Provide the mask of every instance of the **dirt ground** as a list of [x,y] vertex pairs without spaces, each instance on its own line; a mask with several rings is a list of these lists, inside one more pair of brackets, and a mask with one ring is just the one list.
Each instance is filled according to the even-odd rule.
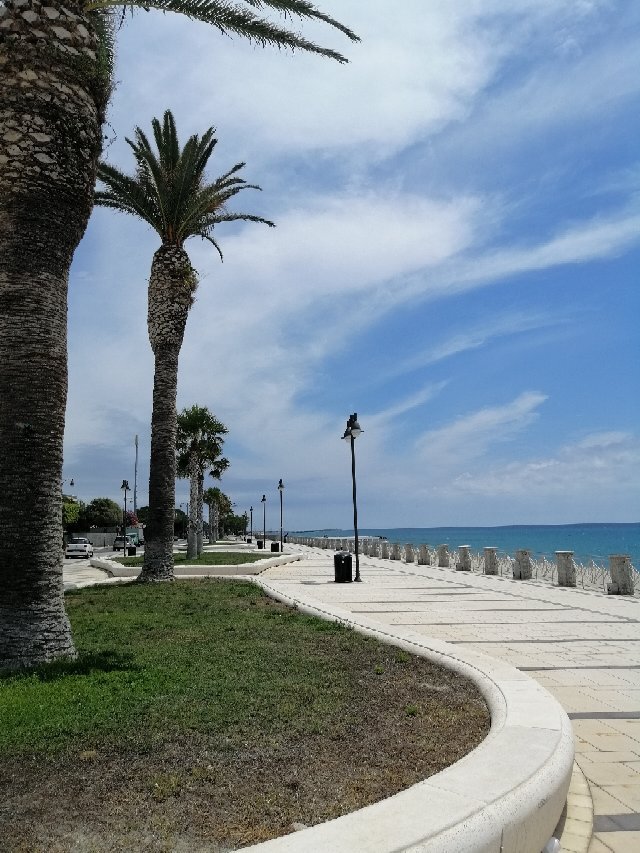
[[379,678],[355,685],[353,706],[337,732],[331,728],[289,738],[281,734],[267,740],[248,726],[227,737],[185,731],[179,742],[158,743],[144,753],[102,749],[71,751],[52,757],[38,755],[0,760],[0,853],[82,853],[162,851],[180,853],[222,853],[330,819],[386,797],[443,769],[473,749],[488,733],[489,717],[486,705],[472,683],[417,657],[410,667],[385,667]]

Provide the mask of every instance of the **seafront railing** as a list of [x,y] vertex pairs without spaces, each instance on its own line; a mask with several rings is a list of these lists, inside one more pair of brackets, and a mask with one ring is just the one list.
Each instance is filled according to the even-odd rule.
[[[482,553],[472,551],[469,545],[461,545],[451,550],[447,543],[432,547],[429,543],[415,544],[411,543],[403,544],[372,537],[365,537],[359,540],[359,551],[364,556],[402,561],[409,564],[426,565],[484,574],[510,577],[520,580],[546,581],[562,587],[581,587],[585,589],[600,589],[607,594],[640,595],[640,574],[632,564],[628,555],[610,555],[608,567],[591,560],[586,563],[575,560],[573,551],[557,551],[555,562],[545,555],[535,556],[530,549],[517,549],[513,555],[490,546],[484,548]],[[308,537],[287,535],[288,542],[331,551],[352,551],[354,547],[354,538]]]

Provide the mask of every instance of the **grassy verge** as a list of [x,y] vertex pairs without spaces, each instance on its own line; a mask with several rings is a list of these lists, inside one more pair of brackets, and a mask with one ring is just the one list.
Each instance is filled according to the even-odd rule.
[[[261,554],[237,552],[203,552],[199,557],[187,559],[186,552],[178,552],[174,554],[174,564],[201,565],[238,565],[246,563],[250,563],[280,555],[273,553],[265,553]],[[144,557],[142,555],[133,557],[119,557],[114,560],[126,566],[142,566]]]
[[381,798],[436,772],[461,757],[487,735],[489,721],[486,707],[475,688],[457,675],[328,622],[307,617],[268,598],[250,583],[205,580],[185,583],[99,587],[67,593],[67,605],[79,654],[78,660],[43,667],[33,673],[0,677],[0,836],[10,851],[144,851],[195,850],[216,853],[289,832],[294,822],[312,825]]

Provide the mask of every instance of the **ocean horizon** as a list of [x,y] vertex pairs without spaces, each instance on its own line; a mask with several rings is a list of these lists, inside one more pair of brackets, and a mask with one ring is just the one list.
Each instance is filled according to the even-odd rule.
[[[359,537],[386,537],[389,541],[415,545],[426,543],[433,547],[442,544],[448,544],[452,550],[461,545],[469,545],[472,551],[480,552],[487,546],[496,547],[500,553],[514,554],[516,550],[525,548],[531,550],[533,558],[555,560],[555,551],[573,551],[575,561],[583,563],[593,562],[607,566],[610,554],[628,554],[635,568],[640,569],[640,523],[575,523],[558,525],[517,525],[464,527],[460,526],[431,527],[359,528]],[[354,537],[353,528],[347,529],[327,528],[298,531],[290,531],[292,535],[345,538]]]

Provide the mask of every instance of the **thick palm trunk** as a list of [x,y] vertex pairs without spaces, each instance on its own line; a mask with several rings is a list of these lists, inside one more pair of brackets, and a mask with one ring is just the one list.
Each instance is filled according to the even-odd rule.
[[149,282],[148,327],[150,341],[155,358],[155,365],[151,436],[151,448],[149,490],[149,519],[145,534],[145,557],[139,581],[161,581],[174,579],[173,541],[175,506],[176,449],[177,417],[176,404],[179,354],[194,287],[193,274],[186,252],[177,246],[164,245],[155,253]]
[[201,469],[198,471],[197,490],[197,553],[199,557],[203,551],[203,508],[204,504],[203,500],[204,486],[204,475]]
[[187,545],[187,558],[194,559],[198,556],[197,543],[197,536],[198,502],[197,498],[198,490],[198,471],[199,469],[197,455],[192,452],[189,458],[190,501],[189,506],[188,540]]
[[214,541],[218,540],[220,535],[219,526],[219,521],[220,515],[219,506],[217,502],[214,505],[214,518],[213,525],[214,537]]
[[[101,113],[96,101],[95,81],[88,80],[95,57],[96,40],[78,2],[48,2],[46,14],[41,3],[5,1],[0,17],[0,670],[27,667],[75,653],[69,623],[64,610],[62,578],[62,450],[67,388],[66,338],[68,273],[73,254],[85,230],[92,205],[92,193],[101,142]],[[76,60],[84,57],[84,69]]]
[[208,510],[209,532],[209,544],[215,544],[214,531],[214,504],[207,504]]

